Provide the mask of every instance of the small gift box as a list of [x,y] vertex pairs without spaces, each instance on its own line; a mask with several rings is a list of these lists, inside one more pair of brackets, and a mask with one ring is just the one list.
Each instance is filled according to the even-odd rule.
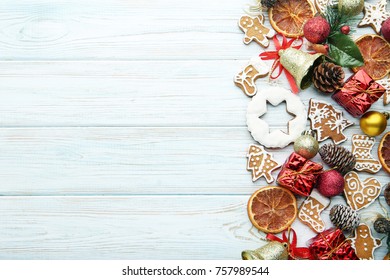
[[294,152],[289,156],[278,176],[277,180],[278,184],[288,189],[297,194],[304,196],[309,196],[316,182],[317,177],[322,170],[322,165],[311,161]]
[[309,249],[312,255],[315,259],[322,260],[356,260],[360,259],[356,256],[354,249],[351,247],[350,240],[346,239],[343,233],[340,229],[335,229],[333,228],[320,233],[315,237],[309,241]]
[[337,91],[332,97],[336,102],[345,108],[348,113],[355,117],[358,117],[364,114],[371,106],[375,102],[384,94],[386,90],[381,85],[377,83],[363,70],[359,70],[359,71],[347,80],[342,88]]

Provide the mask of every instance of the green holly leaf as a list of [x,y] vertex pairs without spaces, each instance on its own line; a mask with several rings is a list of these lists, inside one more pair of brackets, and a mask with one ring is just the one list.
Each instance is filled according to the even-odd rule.
[[356,67],[364,65],[363,58],[359,49],[352,39],[348,36],[340,32],[333,32],[328,38],[329,52],[329,56],[333,59],[335,63],[343,67],[350,67],[348,68]]

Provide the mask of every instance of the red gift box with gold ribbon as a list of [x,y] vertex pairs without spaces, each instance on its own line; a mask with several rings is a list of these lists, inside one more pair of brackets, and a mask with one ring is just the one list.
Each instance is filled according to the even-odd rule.
[[309,196],[316,182],[316,180],[323,168],[321,164],[311,161],[294,152],[289,156],[278,176],[277,183],[293,192],[302,196]]
[[363,70],[359,70],[359,71],[347,80],[342,88],[337,91],[332,97],[337,103],[344,107],[346,111],[356,118],[364,114],[371,106],[375,102],[385,93],[385,89],[381,85],[377,83]]

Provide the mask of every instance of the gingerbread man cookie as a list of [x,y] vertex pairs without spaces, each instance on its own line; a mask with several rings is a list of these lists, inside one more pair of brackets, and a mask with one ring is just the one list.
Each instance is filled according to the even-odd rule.
[[267,75],[269,71],[268,67],[262,59],[258,56],[256,56],[251,59],[247,65],[240,73],[235,76],[234,81],[236,85],[242,89],[247,96],[251,97],[256,94],[257,90],[255,83],[256,79],[263,77]]
[[320,215],[323,210],[330,204],[330,199],[326,197],[319,193],[318,189],[313,189],[313,190],[309,197],[307,197],[301,206],[298,213],[298,217],[302,222],[308,226],[313,230],[318,233],[323,232],[325,228],[325,224],[322,219]]
[[339,144],[347,140],[347,137],[343,134],[343,130],[354,123],[344,118],[342,112],[334,108],[331,104],[321,101],[310,99],[309,109],[308,116],[311,121],[311,129],[317,131],[317,138],[318,142],[331,138],[335,144]]
[[386,7],[387,5],[386,0],[380,0],[378,4],[373,4],[365,3],[364,12],[364,16],[360,23],[357,25],[360,27],[369,25],[370,26],[374,29],[377,34],[380,34],[382,24],[386,19],[390,17],[390,12],[388,12]]
[[381,169],[381,165],[379,161],[373,158],[371,154],[371,151],[375,143],[375,137],[370,137],[366,135],[360,135],[354,134],[352,137],[352,152],[355,156],[356,162],[355,166],[355,170],[360,171],[366,171],[370,173],[377,173]]
[[265,48],[269,46],[269,40],[266,38],[271,38],[275,35],[275,31],[268,28],[263,25],[264,21],[264,15],[260,15],[255,17],[247,16],[242,16],[239,22],[239,26],[245,34],[243,41],[245,44],[249,44],[253,40]]
[[[275,147],[283,148],[300,136],[305,129],[307,120],[306,117],[306,110],[298,95],[294,94],[290,91],[280,87],[269,87],[268,89],[264,89],[255,96],[252,99],[249,103],[246,116],[248,129],[251,133],[252,137],[261,144],[269,148],[277,148]],[[288,122],[288,134],[279,129],[271,131],[270,133],[269,124],[260,118],[262,116],[267,112],[267,101],[275,107],[285,101],[287,111],[296,117]]]
[[268,153],[262,146],[255,145],[251,145],[247,157],[248,157],[247,164],[247,170],[252,172],[252,180],[253,182],[257,180],[261,177],[265,177],[266,181],[270,183],[274,181],[274,179],[271,174],[272,171],[282,166],[276,162],[273,158],[272,154]]
[[381,185],[378,180],[372,177],[367,179],[362,182],[359,177],[357,173],[353,171],[351,171],[344,176],[345,181],[344,188],[344,192],[347,202],[352,209],[357,210],[367,207],[374,202],[376,198],[380,195],[381,189]]
[[351,245],[355,250],[356,255],[362,260],[373,260],[374,258],[373,254],[375,249],[381,246],[381,241],[378,239],[376,239],[372,236],[370,228],[365,224],[361,223],[355,230],[355,236],[349,240],[351,240]]

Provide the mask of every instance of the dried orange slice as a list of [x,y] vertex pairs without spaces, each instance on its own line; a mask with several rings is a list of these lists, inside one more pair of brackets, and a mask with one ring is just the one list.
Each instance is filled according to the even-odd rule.
[[389,174],[390,172],[390,132],[387,132],[382,138],[378,148],[378,157],[382,165],[383,169],[385,169]]
[[249,198],[247,209],[249,218],[254,226],[261,231],[268,233],[277,233],[282,231],[289,227],[295,219],[297,214],[297,205],[295,196],[288,190],[284,188],[275,186],[268,186],[258,190]]
[[315,9],[313,5],[310,0],[278,0],[273,7],[269,9],[269,19],[272,26],[276,31],[283,34],[288,37],[298,37],[303,35],[303,26],[307,20],[315,16]]
[[356,67],[352,69],[355,73],[361,69],[364,69],[366,73],[370,76],[375,80],[383,79],[390,71],[390,45],[385,39],[380,36],[376,35],[365,35],[357,39],[355,43],[359,48],[364,60],[364,66]]

